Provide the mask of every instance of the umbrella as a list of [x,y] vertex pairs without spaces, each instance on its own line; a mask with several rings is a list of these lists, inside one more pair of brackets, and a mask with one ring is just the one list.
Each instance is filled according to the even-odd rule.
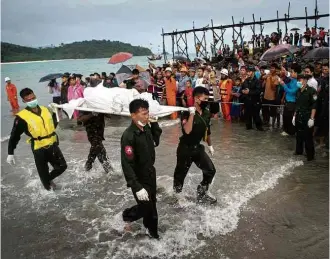
[[108,64],[113,64],[122,63],[132,58],[134,56],[130,53],[124,52],[120,52],[112,56],[108,62]]
[[310,50],[307,54],[303,56],[303,59],[329,59],[329,47],[319,47],[321,48],[317,48]]
[[297,28],[293,28],[289,31],[299,31],[301,29]]
[[141,80],[140,81],[144,87],[146,87],[151,84],[150,76],[149,72],[145,70],[145,69],[138,65],[127,65],[129,66],[122,65],[122,67],[117,71],[116,76],[116,77],[118,84],[120,84],[125,80],[130,79],[132,75],[132,70],[134,69],[138,69],[140,73],[139,74]]
[[126,74],[130,74],[130,75],[132,74],[132,70],[127,66],[126,65],[122,65],[120,69],[115,73],[118,74],[122,74],[122,73]]
[[195,62],[203,64],[207,62],[202,58],[198,57],[197,57],[193,60],[195,60]]
[[290,45],[291,44],[280,44],[269,49],[265,52],[263,54],[260,59],[261,60],[269,61],[275,59],[282,57],[284,55],[290,55],[298,51],[299,49],[298,47]]
[[54,74],[49,74],[43,77],[38,81],[41,82],[45,82],[50,81],[54,79],[60,78],[65,74],[61,73],[52,73]]
[[190,61],[188,58],[181,56],[174,56],[173,60],[174,58],[174,60],[181,61],[185,62]]

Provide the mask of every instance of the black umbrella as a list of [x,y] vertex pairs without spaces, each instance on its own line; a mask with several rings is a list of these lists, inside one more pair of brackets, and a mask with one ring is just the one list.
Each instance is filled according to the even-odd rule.
[[45,82],[50,81],[54,79],[60,78],[65,74],[61,73],[55,73],[53,74],[49,74],[43,77],[38,81],[41,82]]
[[301,29],[297,28],[293,28],[289,31],[299,31]]
[[183,61],[184,62],[191,61],[189,59],[183,56],[174,56],[174,58],[172,59],[179,61]]
[[121,74],[125,73],[126,74],[130,74],[131,76],[132,72],[132,71],[128,66],[122,65],[120,69],[115,73],[117,74]]
[[303,56],[303,59],[329,59],[329,47],[321,47],[319,48],[315,48],[307,52],[307,54]]

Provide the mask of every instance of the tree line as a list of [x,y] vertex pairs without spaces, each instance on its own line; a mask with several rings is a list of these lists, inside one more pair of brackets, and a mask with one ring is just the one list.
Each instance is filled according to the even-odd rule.
[[133,46],[130,44],[118,41],[102,40],[93,40],[89,41],[75,42],[68,44],[61,44],[61,46],[40,48],[27,47],[9,43],[1,42],[1,62],[12,62],[31,61],[48,60],[71,59],[105,58],[110,58],[114,54],[118,52],[127,52],[131,53],[135,56],[142,56],[151,55],[152,53],[149,48],[138,46]]

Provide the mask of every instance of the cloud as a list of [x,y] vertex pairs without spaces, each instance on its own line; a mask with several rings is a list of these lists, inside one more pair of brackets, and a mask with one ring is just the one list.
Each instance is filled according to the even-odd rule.
[[[270,19],[275,17],[278,9],[282,18],[287,10],[287,0],[272,1],[268,0],[231,0],[223,1],[205,0],[201,1],[193,0],[62,0],[52,1],[46,0],[42,1],[32,0],[27,1],[19,0],[3,0],[1,12],[2,26],[2,41],[12,42],[17,44],[33,46],[41,46],[93,39],[103,39],[118,40],[138,45],[150,46],[150,42],[154,45],[161,45],[161,29],[168,31],[190,29],[194,20],[196,27],[202,27],[210,23],[212,17],[215,25],[232,23],[230,16],[234,16],[236,23],[244,17],[246,21],[251,21],[253,12],[257,18]],[[314,8],[314,1],[291,0],[291,14],[297,16],[303,16],[306,5],[311,13]],[[325,10],[329,10],[329,1],[319,1],[320,14]],[[276,24],[265,25],[265,32],[269,32],[276,30]],[[231,44],[231,30],[227,30],[226,35],[227,44]],[[295,21],[294,25],[304,29],[305,21]],[[318,24],[328,27],[328,19],[321,19]],[[247,28],[243,31],[247,38],[251,36],[251,30]],[[189,35],[189,46],[193,48],[193,36]],[[171,49],[171,41],[168,37],[166,41],[167,49]],[[208,42],[212,39],[210,31],[207,35]]]

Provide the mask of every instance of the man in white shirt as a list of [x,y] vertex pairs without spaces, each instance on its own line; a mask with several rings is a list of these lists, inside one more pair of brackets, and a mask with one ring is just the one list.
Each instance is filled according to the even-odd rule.
[[195,85],[195,87],[201,86],[207,88],[208,88],[207,81],[204,77],[204,69],[200,67],[199,69],[198,67],[197,74],[197,79]]
[[307,77],[308,77],[307,85],[310,87],[313,87],[317,92],[318,90],[318,83],[316,79],[315,79],[313,75],[314,71],[314,68],[311,66],[309,65],[305,67],[304,71],[304,75]]

